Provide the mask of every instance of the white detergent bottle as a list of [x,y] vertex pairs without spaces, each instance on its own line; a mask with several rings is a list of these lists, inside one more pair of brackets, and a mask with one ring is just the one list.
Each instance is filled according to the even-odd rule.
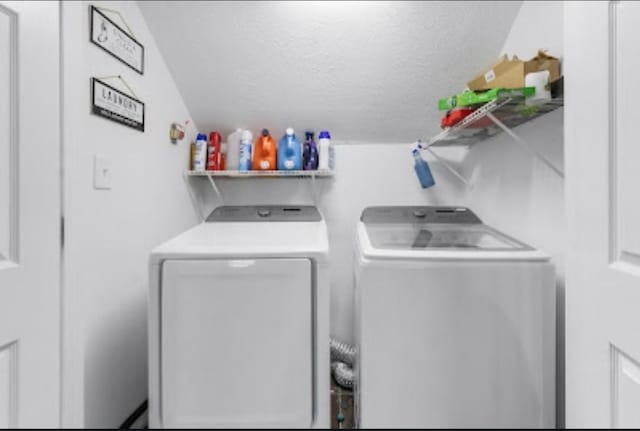
[[334,163],[333,146],[331,142],[331,137],[328,131],[322,130],[318,136],[319,158],[319,162],[318,169],[323,170],[334,169]]
[[194,171],[202,172],[206,170],[207,154],[207,139],[205,134],[199,133],[197,136],[195,144],[194,167]]
[[252,141],[253,137],[251,132],[248,130],[243,130],[241,137],[240,146],[239,171],[247,171],[251,170],[252,162]]
[[225,163],[225,170],[239,170],[240,148],[240,142],[242,131],[239,127],[237,130],[229,135],[227,139],[227,151]]

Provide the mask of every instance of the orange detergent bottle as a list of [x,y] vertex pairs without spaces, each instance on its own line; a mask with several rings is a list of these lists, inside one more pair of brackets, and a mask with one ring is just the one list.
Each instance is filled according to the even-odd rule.
[[252,166],[252,170],[276,170],[276,163],[277,145],[274,139],[270,135],[268,129],[263,129],[260,136],[257,139],[254,144],[254,153]]

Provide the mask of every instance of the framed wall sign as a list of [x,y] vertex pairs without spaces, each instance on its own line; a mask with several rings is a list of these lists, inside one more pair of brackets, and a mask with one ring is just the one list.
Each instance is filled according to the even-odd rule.
[[96,78],[92,78],[92,113],[135,129],[144,132],[145,104],[139,100],[124,93]]
[[136,39],[110,19],[95,6],[90,6],[90,41],[122,62],[142,75],[144,71],[144,46],[137,41]]

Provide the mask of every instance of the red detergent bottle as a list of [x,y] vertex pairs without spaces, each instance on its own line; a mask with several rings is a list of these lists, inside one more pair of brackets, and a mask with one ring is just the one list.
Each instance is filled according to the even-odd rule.
[[220,133],[216,131],[212,131],[209,135],[209,142],[207,150],[207,161],[206,170],[220,170],[221,144],[221,137]]

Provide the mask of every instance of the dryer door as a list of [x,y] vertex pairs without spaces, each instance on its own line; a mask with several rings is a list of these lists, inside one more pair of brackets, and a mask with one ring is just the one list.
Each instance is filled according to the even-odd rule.
[[312,268],[309,259],[270,259],[244,260],[183,260],[165,261],[162,270],[161,303],[161,418],[164,427],[309,427],[312,422],[312,304]]

